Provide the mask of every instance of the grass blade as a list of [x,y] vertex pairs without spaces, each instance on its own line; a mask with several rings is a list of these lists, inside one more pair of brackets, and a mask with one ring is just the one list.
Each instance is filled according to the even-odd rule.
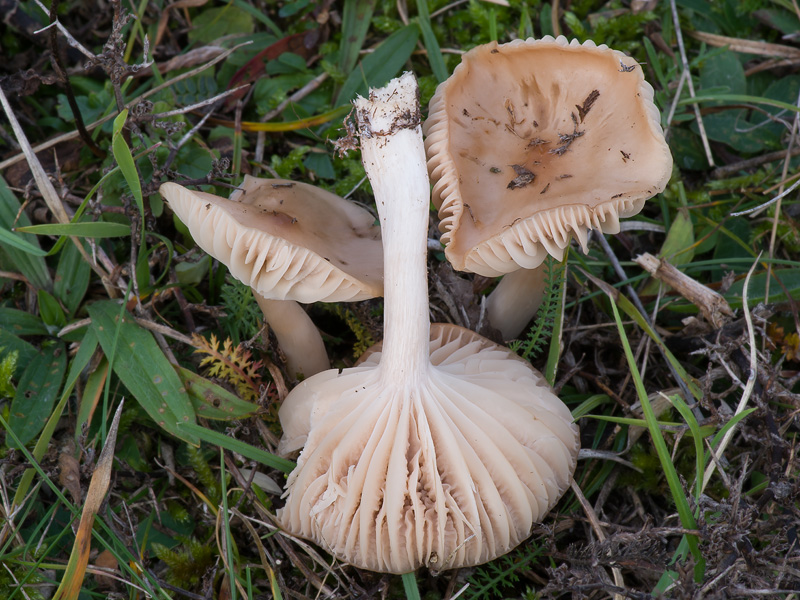
[[365,94],[368,87],[379,87],[394,77],[407,61],[414,49],[419,35],[419,28],[414,25],[409,25],[396,31],[380,44],[374,52],[366,56],[361,62],[350,74],[341,89],[337,99],[337,104],[343,104],[353,99],[356,94]]
[[96,221],[98,222],[82,222],[59,224],[43,224],[18,227],[15,230],[20,232],[41,235],[62,235],[78,237],[103,238],[124,237],[130,235],[130,226],[122,223]]
[[10,230],[17,225],[31,225],[30,221],[25,213],[20,211],[21,206],[16,197],[8,187],[4,179],[0,176],[0,264],[4,263],[4,257],[7,257],[14,270],[22,274],[35,287],[48,290],[52,288],[52,279],[43,257],[48,253],[40,248],[36,237],[29,234],[14,233]]
[[141,183],[136,165],[130,149],[122,133],[129,111],[125,109],[114,119],[113,124],[112,149],[114,157],[133,196],[139,211],[141,224],[140,233],[141,244],[143,251],[144,239],[144,220],[145,214]]
[[115,373],[153,420],[170,433],[191,444],[198,445],[200,440],[187,430],[179,427],[178,423],[194,423],[196,416],[191,401],[172,365],[164,355],[151,334],[136,324],[130,315],[124,311],[120,317],[120,305],[113,301],[104,301],[93,304],[88,310],[94,331]]
[[82,511],[80,522],[73,547],[67,567],[60,584],[52,600],[76,600],[80,594],[90,554],[92,530],[95,517],[99,511],[109,487],[116,440],[123,404],[119,404],[96,467],[93,473]]
[[[64,389],[59,402],[46,423],[34,447],[32,454],[35,460],[40,461],[44,456],[69,398],[82,372],[89,362],[97,345],[97,341],[93,331],[88,330],[80,344],[77,354],[72,360]],[[35,474],[35,469],[29,467],[23,474],[14,497],[14,506],[19,506],[27,494]]]
[[418,22],[428,57],[428,61],[435,76],[440,83],[444,81],[448,78],[448,74],[439,45],[432,28],[427,2],[427,0],[416,0],[418,12]]
[[583,273],[609,297],[615,309],[619,308],[641,328],[659,347],[678,375],[686,384],[692,395],[698,400],[702,399],[703,393],[693,378],[688,374],[683,366],[666,346],[660,336],[647,322],[632,302],[615,288],[584,270]]
[[342,24],[342,42],[339,57],[339,67],[343,73],[350,73],[358,61],[358,57],[368,30],[376,4],[376,0],[345,0],[343,9]]
[[680,395],[676,394],[668,397],[672,404],[680,414],[689,427],[692,435],[695,448],[695,473],[696,477],[695,486],[695,498],[698,500],[702,490],[702,474],[705,468],[705,454],[703,444],[703,437],[701,437],[701,428],[690,408]]
[[208,419],[221,420],[239,419],[254,415],[260,409],[258,405],[244,400],[222,387],[187,369],[180,367],[175,368],[189,395],[197,415]]
[[40,433],[52,411],[66,370],[67,358],[66,347],[61,343],[55,343],[33,359],[22,374],[10,409],[9,424],[23,445],[32,440]]
[[183,423],[180,427],[203,441],[239,454],[243,456],[284,472],[288,474],[297,466],[291,461],[260,449],[216,431],[205,428],[195,423]]
[[402,578],[405,594],[407,600],[421,600],[421,598],[414,572],[410,573],[406,573],[401,576]]
[[567,264],[569,251],[566,255],[558,267],[554,261],[551,265],[551,272],[555,271],[559,271],[557,277],[560,277],[556,299],[557,305],[555,318],[553,322],[547,361],[545,369],[545,378],[551,386],[555,385],[555,380],[559,361],[563,347],[562,342],[562,334],[564,318],[565,298],[568,275]]
[[[678,475],[663,437],[647,394],[626,335],[618,309],[613,295],[609,295],[611,306],[630,371],[655,449],[665,474],[670,491],[682,524],[687,529],[697,529],[697,524],[690,508]],[[700,552],[698,539],[696,535],[686,535],[685,537],[696,563],[696,576],[703,571],[704,560]]]
[[220,520],[224,535],[224,551],[223,560],[228,577],[232,585],[230,587],[230,600],[236,600],[236,593],[238,582],[235,566],[234,557],[234,545],[230,527],[229,509],[228,504],[226,478],[227,474],[224,457],[224,452],[221,448],[219,453],[220,461],[220,482],[222,509],[218,515],[218,524]]

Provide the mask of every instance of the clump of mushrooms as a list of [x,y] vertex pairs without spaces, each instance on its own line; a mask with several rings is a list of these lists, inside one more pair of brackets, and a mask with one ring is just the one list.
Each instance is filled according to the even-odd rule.
[[431,101],[425,128],[429,172],[434,183],[432,200],[438,209],[446,256],[456,269],[491,277],[506,275],[488,301],[489,320],[508,340],[518,334],[534,314],[543,290],[543,272],[536,270],[548,254],[560,261],[573,235],[586,252],[589,229],[618,234],[620,219],[640,212],[646,199],[664,190],[672,170],[672,157],[664,138],[651,86],[645,81],[641,67],[623,53],[595,43],[548,37],[515,41],[505,44],[489,43],[466,52],[451,77],[440,85]]
[[164,183],[159,190],[172,209],[186,225],[195,241],[202,249],[227,266],[234,277],[250,286],[286,357],[288,374],[309,376],[329,368],[330,364],[320,333],[305,311],[296,303],[355,301],[380,296],[382,292],[382,248],[379,229],[368,211],[331,193],[311,185],[278,179],[261,179],[245,176],[243,184],[227,199],[209,193],[192,191],[175,183]]
[[304,446],[287,484],[286,505],[278,512],[281,523],[290,533],[313,540],[345,562],[374,571],[405,573],[422,566],[438,570],[482,563],[511,550],[530,534],[532,524],[543,517],[569,485],[579,446],[578,432],[568,409],[554,394],[538,372],[514,354],[470,331],[429,325],[427,289],[427,233],[430,192],[421,133],[417,85],[413,75],[408,73],[355,102],[363,161],[376,197],[384,248],[384,339],[381,349],[355,368],[324,371],[300,383],[287,397],[279,413],[284,432],[281,448],[285,453]]

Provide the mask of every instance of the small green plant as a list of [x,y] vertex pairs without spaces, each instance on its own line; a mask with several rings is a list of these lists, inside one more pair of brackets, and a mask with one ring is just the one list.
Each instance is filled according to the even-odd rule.
[[505,555],[477,568],[475,572],[468,580],[470,585],[464,593],[464,598],[470,600],[486,600],[496,598],[504,598],[513,591],[514,586],[520,581],[519,573],[521,569],[530,568],[530,564],[538,559],[544,549],[540,546],[526,545],[513,552]]
[[[13,594],[21,591],[24,595],[16,594],[22,598],[26,598],[29,600],[44,600],[45,596],[42,591],[41,584],[46,582],[38,570],[31,571],[29,566],[22,564],[15,564],[14,561],[8,561],[3,563],[6,568],[0,569],[0,597],[5,598],[11,598]],[[21,580],[26,580],[25,584],[20,586]]]
[[9,398],[14,397],[15,389],[11,381],[15,371],[19,355],[18,351],[9,352],[4,354],[4,348],[0,348],[0,356],[3,356],[0,360],[0,398]]
[[233,385],[241,398],[252,402],[259,398],[261,383],[262,361],[253,361],[251,352],[245,349],[240,345],[234,345],[230,337],[224,341],[221,350],[219,341],[213,333],[209,341],[196,333],[192,339],[196,349],[195,352],[208,355],[200,361],[200,367],[206,367],[208,376],[217,377]]
[[509,345],[511,349],[527,360],[531,360],[543,351],[552,333],[560,302],[562,286],[561,286],[565,265],[557,262],[549,255],[543,264],[546,271],[545,282],[546,291],[537,313],[535,322],[528,332],[525,340],[516,340]]
[[235,344],[253,337],[257,335],[263,323],[263,315],[254,299],[253,292],[249,286],[235,279],[229,278],[222,287],[220,293],[226,316],[221,321],[226,328],[229,336]]
[[171,549],[164,545],[157,543],[152,544],[153,551],[157,558],[164,562],[168,566],[167,579],[170,584],[185,589],[196,589],[201,582],[203,577],[212,566],[214,562],[214,556],[216,549],[213,544],[202,542],[193,537],[184,540],[179,547]]
[[201,449],[187,444],[186,448],[188,458],[194,473],[202,485],[202,491],[215,506],[219,504],[221,496],[221,492],[219,482],[212,471],[205,454]]

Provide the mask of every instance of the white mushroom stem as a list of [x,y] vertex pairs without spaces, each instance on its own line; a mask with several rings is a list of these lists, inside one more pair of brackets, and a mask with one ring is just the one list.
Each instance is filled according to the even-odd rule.
[[519,336],[527,325],[535,315],[544,297],[546,281],[546,269],[544,263],[533,269],[519,269],[505,275],[488,297],[486,303],[487,314],[491,325],[500,331],[504,340],[510,340]]
[[430,364],[429,355],[430,328],[427,287],[427,237],[430,190],[420,123],[417,82],[411,73],[406,73],[381,90],[371,90],[369,99],[359,98],[355,103],[363,162],[374,192],[381,225],[384,253],[384,334],[383,353],[380,365],[383,381],[404,381],[410,385],[425,378]]
[[254,291],[255,298],[264,315],[266,321],[274,333],[281,349],[286,358],[287,370],[291,376],[295,377],[300,374],[307,378],[331,367],[322,338],[316,326],[303,308],[297,302],[289,300],[274,300],[266,298]]

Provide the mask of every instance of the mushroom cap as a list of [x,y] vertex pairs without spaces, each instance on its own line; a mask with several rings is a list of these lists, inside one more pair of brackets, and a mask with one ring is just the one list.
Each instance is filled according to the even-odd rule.
[[424,127],[429,170],[433,183],[433,201],[439,211],[446,255],[455,268],[491,277],[540,264],[548,252],[560,261],[572,235],[576,235],[585,251],[588,229],[599,229],[606,233],[619,232],[619,218],[638,214],[646,199],[663,190],[671,175],[672,157],[664,138],[651,86],[644,80],[642,68],[629,57],[604,45],[547,36],[541,39],[516,40],[506,44],[489,43],[468,51],[450,78],[437,87]]
[[579,442],[578,431],[566,406],[556,397],[541,375],[509,350],[465,329],[449,325],[431,326],[429,375],[416,382],[385,382],[378,367],[380,351],[373,352],[359,367],[322,372],[302,382],[286,399],[279,414],[284,431],[281,450],[288,451],[305,446],[287,483],[287,504],[277,512],[282,525],[293,534],[311,539],[347,563],[376,572],[406,573],[425,565],[435,571],[483,563],[507,552],[529,536],[533,524],[543,517],[568,487],[575,466]]
[[243,185],[227,199],[208,193],[191,191],[175,183],[164,183],[159,191],[186,226],[199,246],[228,267],[233,276],[251,287],[265,298],[279,300],[293,300],[307,303],[319,301],[357,301],[382,295],[383,255],[379,228],[370,212],[331,193],[311,185],[278,179],[261,179],[245,176]]

